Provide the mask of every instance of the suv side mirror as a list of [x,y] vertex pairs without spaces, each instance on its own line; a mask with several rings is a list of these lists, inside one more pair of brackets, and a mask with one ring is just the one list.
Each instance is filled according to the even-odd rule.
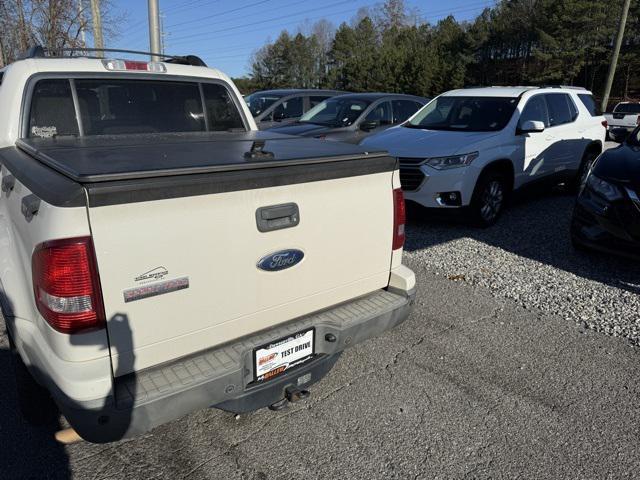
[[364,120],[359,126],[360,130],[365,131],[371,131],[380,126],[380,122],[373,120],[368,121]]
[[625,128],[614,128],[609,131],[609,136],[612,141],[618,143],[624,143],[629,134],[629,131]]
[[540,121],[535,121],[529,120],[522,123],[519,128],[519,133],[537,133],[545,131],[545,126],[544,122]]

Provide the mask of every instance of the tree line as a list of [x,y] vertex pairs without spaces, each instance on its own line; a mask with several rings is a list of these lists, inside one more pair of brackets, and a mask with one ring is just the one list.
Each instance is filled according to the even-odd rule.
[[[563,84],[587,87],[597,95],[602,93],[623,0],[499,0],[494,7],[485,9],[475,20],[460,22],[449,16],[433,24],[424,20],[421,12],[409,11],[402,0],[388,0],[376,8],[360,10],[352,21],[334,28],[324,20],[292,33],[285,31],[253,54],[249,77],[236,80],[240,88],[246,90],[277,88],[335,88],[350,91],[387,91],[432,96],[447,90],[466,86]],[[631,7],[611,100],[640,96],[640,0],[632,0]]]

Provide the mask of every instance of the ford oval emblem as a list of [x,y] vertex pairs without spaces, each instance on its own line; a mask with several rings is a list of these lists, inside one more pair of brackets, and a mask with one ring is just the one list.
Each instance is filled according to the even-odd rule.
[[300,262],[303,258],[304,254],[301,250],[295,249],[290,249],[286,250],[282,250],[265,256],[258,261],[257,266],[259,269],[270,272],[283,270],[294,266]]

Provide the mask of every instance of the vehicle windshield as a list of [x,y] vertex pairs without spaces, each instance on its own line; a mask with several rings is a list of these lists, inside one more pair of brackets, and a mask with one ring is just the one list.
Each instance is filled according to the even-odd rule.
[[502,130],[510,120],[518,103],[518,99],[511,97],[474,97],[452,96],[440,96],[428,104],[409,122],[404,127],[437,130],[461,131],[476,132]]
[[614,112],[615,113],[638,114],[640,114],[640,103],[628,103],[624,104],[620,104],[615,107]]
[[284,96],[283,95],[275,94],[266,94],[259,92],[257,92],[244,98],[250,111],[253,116],[256,117],[268,109],[272,105]]
[[361,99],[345,98],[336,97],[326,100],[317,105],[300,118],[300,123],[311,123],[335,128],[340,127],[346,127],[352,125],[362,114],[371,103],[370,101]]

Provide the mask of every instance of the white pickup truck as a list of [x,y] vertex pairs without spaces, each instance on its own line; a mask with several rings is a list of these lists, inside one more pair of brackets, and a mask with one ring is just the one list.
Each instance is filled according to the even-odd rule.
[[49,394],[75,431],[88,442],[106,442],[136,435],[193,411],[211,406],[240,414],[270,405],[274,410],[308,395],[308,387],[329,372],[343,350],[400,324],[409,314],[415,293],[415,275],[402,262],[404,206],[396,159],[384,152],[368,151],[356,146],[260,132],[231,80],[220,72],[179,56],[156,62],[86,58],[43,58],[41,50],[0,70],[0,150],[1,176],[0,218],[1,306],[14,356],[21,411],[31,421],[44,420]]
[[604,115],[608,125],[608,131],[618,128],[623,128],[629,131],[632,131],[640,125],[640,102],[620,102],[613,108],[612,112],[606,113]]

